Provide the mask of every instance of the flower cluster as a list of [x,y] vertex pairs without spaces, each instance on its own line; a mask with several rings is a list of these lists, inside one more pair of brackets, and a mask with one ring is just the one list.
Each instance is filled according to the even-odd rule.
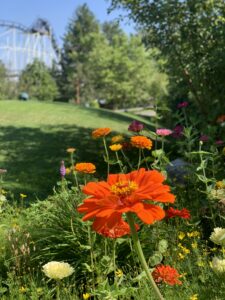
[[178,217],[185,219],[190,219],[191,215],[190,216],[190,211],[188,209],[184,208],[180,210],[176,209],[175,209],[172,207],[171,207],[166,211],[167,217],[167,218],[171,218]]
[[156,267],[152,274],[153,277],[156,283],[160,283],[163,282],[169,285],[177,285],[175,284],[181,285],[182,283],[179,279],[181,276],[176,269],[173,268],[167,265],[160,265]]

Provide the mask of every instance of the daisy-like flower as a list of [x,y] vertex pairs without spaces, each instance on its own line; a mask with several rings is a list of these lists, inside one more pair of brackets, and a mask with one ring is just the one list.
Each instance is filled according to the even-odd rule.
[[161,129],[157,129],[156,132],[156,134],[160,136],[167,136],[172,134],[174,132],[169,129],[159,128]]
[[95,130],[92,132],[92,137],[95,138],[105,137],[107,135],[111,132],[111,129],[109,128],[99,128]]
[[[104,226],[99,230],[96,232],[99,233],[99,234],[109,238],[113,238],[113,239],[117,238],[130,234],[130,229],[129,225],[125,221],[121,219],[119,223],[117,224],[112,228],[108,228],[107,226]],[[140,229],[139,228],[139,227],[136,223],[136,230]]]
[[137,132],[141,132],[139,131],[143,130],[144,126],[141,122],[135,120],[129,125],[128,130],[130,131]]
[[220,245],[224,247],[225,247],[225,229],[223,228],[222,228],[216,227],[218,228],[214,228],[214,230],[211,235],[210,238],[210,240],[214,242],[215,244]]
[[63,262],[51,261],[43,266],[42,270],[45,274],[48,277],[52,279],[59,280],[64,279],[62,278],[67,277],[69,276],[74,272],[74,268],[72,267],[67,263]]
[[156,283],[160,283],[163,282],[169,285],[177,285],[175,284],[181,285],[182,283],[179,279],[181,276],[176,269],[173,268],[167,265],[160,265],[156,267],[152,274],[153,277]]
[[185,219],[190,219],[191,215],[190,216],[190,211],[188,209],[184,208],[180,210],[176,209],[175,209],[172,207],[171,207],[166,211],[167,217],[167,218],[171,218],[178,217]]
[[115,135],[117,136],[113,136],[111,139],[112,144],[119,143],[124,140],[124,137],[121,135]]
[[88,174],[92,174],[96,172],[96,166],[94,164],[90,163],[77,163],[74,168],[77,172]]
[[76,149],[71,147],[72,148],[68,148],[67,151],[66,149],[67,153],[73,153],[77,150]]
[[140,149],[146,149],[150,150],[152,147],[152,141],[148,138],[144,136],[134,136],[132,137],[131,137],[130,141],[132,146]]
[[122,149],[122,145],[120,144],[114,144],[108,147],[112,150],[110,151],[116,151],[114,152],[121,150]]
[[112,228],[116,225],[121,222],[123,212],[124,213],[131,212],[135,213],[145,224],[151,224],[158,220],[164,219],[165,213],[161,207],[151,203],[150,201],[166,203],[173,203],[175,200],[175,196],[170,193],[170,187],[163,184],[164,176],[159,172],[155,170],[147,171],[143,168],[127,174],[109,174],[107,181],[95,182],[89,182],[83,189],[83,193],[91,197],[85,199],[83,204],[78,207],[78,212],[85,214],[83,221],[94,219],[93,228],[96,232],[105,226]]
[[211,263],[211,266],[213,270],[217,273],[224,273],[225,271],[225,259],[220,259],[216,257],[214,257]]

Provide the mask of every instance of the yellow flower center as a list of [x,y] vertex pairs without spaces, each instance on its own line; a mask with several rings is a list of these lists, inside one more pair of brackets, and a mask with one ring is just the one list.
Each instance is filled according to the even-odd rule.
[[138,185],[133,181],[120,181],[115,184],[111,186],[111,192],[116,195],[124,197],[124,196],[128,196],[132,194],[136,189],[137,191]]

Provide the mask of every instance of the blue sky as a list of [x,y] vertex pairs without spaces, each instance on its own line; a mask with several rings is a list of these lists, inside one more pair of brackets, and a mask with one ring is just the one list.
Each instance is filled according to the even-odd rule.
[[[79,5],[86,3],[95,15],[100,22],[112,20],[119,16],[122,12],[117,10],[109,15],[107,13],[107,9],[110,5],[110,1],[104,0],[37,0],[0,0],[0,20],[4,20],[18,22],[24,25],[29,26],[33,23],[36,18],[41,17],[47,19],[51,24],[55,32],[57,39],[60,44],[62,43],[62,38],[65,32],[66,27],[76,8]],[[121,27],[128,33],[133,32],[134,30],[134,24],[126,22],[121,23]]]

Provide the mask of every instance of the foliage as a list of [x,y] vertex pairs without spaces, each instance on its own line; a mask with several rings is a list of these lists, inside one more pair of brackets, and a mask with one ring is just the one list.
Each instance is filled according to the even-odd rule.
[[127,37],[125,34],[119,34],[113,35],[112,31],[106,40],[102,35],[99,39],[89,57],[89,70],[92,70],[94,86],[99,99],[105,99],[111,107],[125,108],[127,107],[148,105],[155,99],[160,100],[166,93],[167,80],[166,75],[159,72],[157,64],[152,58],[152,52],[145,49],[141,41],[140,37],[136,36]]
[[73,17],[68,26],[67,32],[64,37],[63,51],[62,56],[61,62],[62,70],[62,83],[61,90],[65,98],[69,99],[73,99],[77,104],[84,103],[91,97],[93,98],[89,100],[95,99],[92,85],[89,74],[89,70],[86,64],[87,59],[88,61],[89,54],[92,50],[96,42],[94,34],[98,34],[100,30],[99,25],[93,14],[89,9],[86,4],[78,7]]
[[149,104],[151,100],[157,98],[161,99],[167,92],[167,76],[159,71],[158,63],[153,58],[153,53],[146,50],[139,36],[128,37],[115,22],[104,23],[101,27],[85,4],[77,9],[64,38],[63,54],[61,63],[62,67],[62,93],[68,99],[73,99],[77,103],[88,104],[92,104],[94,99],[104,100],[109,107],[114,107],[122,108],[132,106]]
[[45,64],[41,62],[36,59],[32,63],[27,65],[25,69],[22,72],[19,78],[19,90],[27,92],[29,94],[30,98],[37,99],[43,101],[52,101],[57,97],[58,93],[58,89],[55,81],[52,77],[49,70],[48,69],[45,65]]
[[11,99],[15,97],[16,93],[16,83],[9,79],[9,75],[6,68],[5,68],[4,64],[0,61],[0,100],[2,100]]
[[173,1],[169,0],[112,0],[113,7],[120,6],[130,11],[129,15],[145,32],[145,41],[147,45],[154,46],[158,48],[167,61],[167,71],[170,76],[171,92],[171,96],[174,100],[181,99],[190,98],[199,112],[205,115],[207,120],[214,120],[219,112],[225,108],[225,103],[224,98],[225,88],[223,80],[224,76],[224,67],[225,63],[224,52],[225,38],[224,40],[225,4],[223,0],[187,0],[183,1],[177,0]]

